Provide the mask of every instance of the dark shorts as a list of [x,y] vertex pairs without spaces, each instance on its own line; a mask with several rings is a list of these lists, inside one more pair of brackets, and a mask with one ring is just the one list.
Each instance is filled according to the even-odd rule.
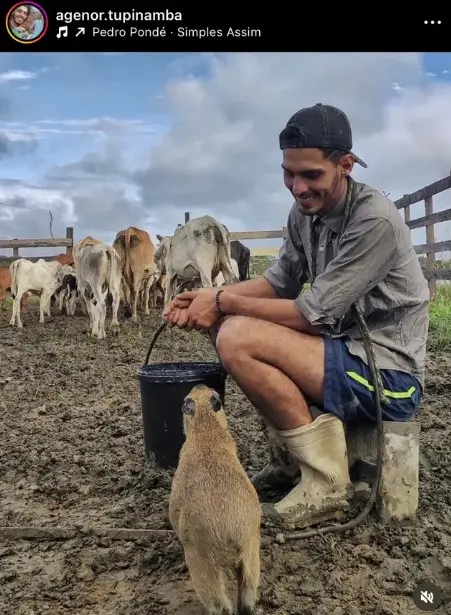
[[[344,422],[364,421],[377,419],[377,412],[370,369],[360,358],[355,356],[350,353],[343,339],[335,339],[324,335],[325,354],[324,411],[334,414]],[[409,421],[417,411],[422,397],[422,389],[418,380],[413,376],[405,372],[383,369],[381,373],[386,396],[390,400],[390,405],[382,405],[382,418],[386,421]]]

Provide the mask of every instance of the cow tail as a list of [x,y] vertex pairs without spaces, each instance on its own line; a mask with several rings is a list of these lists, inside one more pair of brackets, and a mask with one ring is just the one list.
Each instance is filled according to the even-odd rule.
[[115,287],[114,286],[115,271],[117,268],[120,272],[120,260],[119,256],[113,247],[109,247],[106,251],[106,254],[108,262],[107,276],[109,292],[111,293],[111,289]]
[[231,258],[230,234],[227,228],[222,224],[217,225],[219,226],[214,225],[214,230],[215,238],[219,247],[220,253],[222,252],[223,256],[228,263],[230,270],[233,271]]
[[130,256],[131,233],[127,232],[125,236],[125,267],[124,269],[126,273],[126,280],[129,288],[132,289],[134,284],[133,275],[132,267],[131,269]]

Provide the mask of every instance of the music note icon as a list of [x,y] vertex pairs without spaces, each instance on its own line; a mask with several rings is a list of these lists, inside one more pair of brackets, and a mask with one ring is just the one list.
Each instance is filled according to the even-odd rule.
[[56,36],[57,38],[66,37],[68,36],[68,26],[66,25],[67,26],[60,27]]

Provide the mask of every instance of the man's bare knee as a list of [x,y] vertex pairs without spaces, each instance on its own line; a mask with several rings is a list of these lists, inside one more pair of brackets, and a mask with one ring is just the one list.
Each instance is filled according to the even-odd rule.
[[254,324],[258,322],[257,319],[241,316],[228,316],[223,319],[216,336],[216,345],[218,353],[222,356],[227,354],[232,351],[244,350],[245,346],[248,341],[250,336],[254,330]]

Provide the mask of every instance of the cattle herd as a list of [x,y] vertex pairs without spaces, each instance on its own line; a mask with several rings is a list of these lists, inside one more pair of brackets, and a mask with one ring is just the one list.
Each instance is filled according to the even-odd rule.
[[92,336],[103,340],[106,336],[105,326],[107,302],[112,308],[111,327],[113,334],[117,334],[119,328],[118,313],[119,304],[123,304],[125,315],[138,322],[138,307],[146,315],[162,301],[166,303],[183,289],[218,286],[248,279],[250,274],[250,250],[238,241],[232,241],[227,227],[208,215],[187,221],[184,225],[179,225],[172,236],[155,235],[159,243],[155,246],[147,231],[132,226],[118,232],[112,245],[89,236],[79,240],[68,254],[59,254],[49,261],[42,259],[33,262],[23,257],[12,262],[9,268],[0,268],[0,302],[4,299],[8,290],[14,298],[10,325],[22,328],[21,309],[26,308],[28,295],[40,294],[40,323],[44,323],[44,316],[49,315],[52,302],[61,311],[65,310],[68,316],[75,313],[77,302],[85,315],[89,315],[89,331]]

